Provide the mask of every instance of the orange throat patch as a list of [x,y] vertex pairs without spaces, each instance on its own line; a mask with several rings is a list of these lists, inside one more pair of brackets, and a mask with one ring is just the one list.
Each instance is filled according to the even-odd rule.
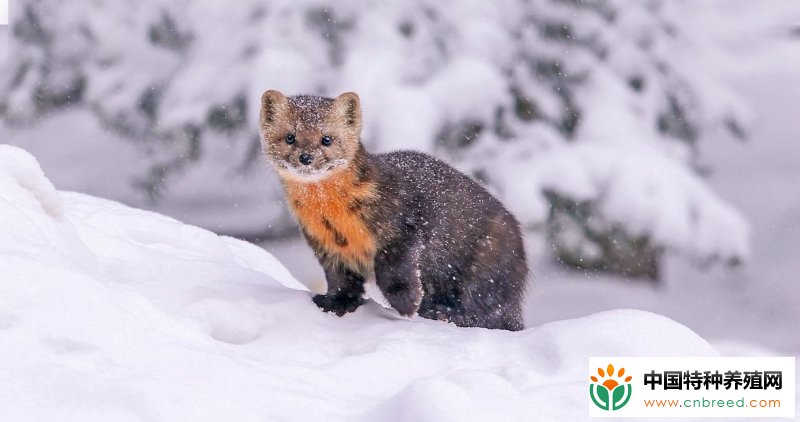
[[308,182],[284,179],[283,183],[290,208],[307,234],[314,239],[325,252],[331,257],[352,269],[366,275],[372,272],[376,248],[375,238],[360,213],[360,206],[373,200],[377,194],[376,186],[370,182],[358,183],[354,171],[348,167],[318,181]]

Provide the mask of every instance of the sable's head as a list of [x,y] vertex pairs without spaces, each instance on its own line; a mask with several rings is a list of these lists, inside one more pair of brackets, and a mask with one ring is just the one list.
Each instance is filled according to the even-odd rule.
[[281,176],[299,181],[315,181],[327,177],[331,172],[348,166],[355,156],[360,144],[361,114],[359,97],[353,92],[344,93],[335,99],[313,96],[299,96],[287,97],[277,91],[270,90],[263,93],[260,118],[262,146],[264,151]]

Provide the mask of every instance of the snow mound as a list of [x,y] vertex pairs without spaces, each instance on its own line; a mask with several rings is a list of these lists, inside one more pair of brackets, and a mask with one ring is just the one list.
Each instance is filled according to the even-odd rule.
[[528,420],[533,413],[541,420],[578,420],[588,418],[586,394],[587,356],[717,355],[709,344],[686,327],[658,315],[634,310],[612,311],[515,332],[469,329],[418,318],[406,319],[372,301],[345,319],[319,312],[304,289],[275,258],[259,248],[151,213],[81,194],[56,192],[31,156],[19,149],[2,146],[0,152],[0,323],[0,411],[4,420],[157,421],[369,420],[432,421],[489,419]]
[[63,212],[61,200],[55,188],[44,175],[35,158],[20,149],[5,145],[0,145],[0,171],[3,175],[1,180],[6,183],[0,186],[3,191],[23,189],[29,193],[25,197],[23,206],[28,207],[35,202],[53,218],[60,218]]

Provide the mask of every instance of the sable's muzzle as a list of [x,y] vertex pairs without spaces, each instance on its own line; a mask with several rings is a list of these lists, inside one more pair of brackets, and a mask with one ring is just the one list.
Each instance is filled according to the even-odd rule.
[[313,157],[311,154],[305,153],[301,153],[299,156],[299,160],[301,164],[306,165],[310,165],[313,161]]

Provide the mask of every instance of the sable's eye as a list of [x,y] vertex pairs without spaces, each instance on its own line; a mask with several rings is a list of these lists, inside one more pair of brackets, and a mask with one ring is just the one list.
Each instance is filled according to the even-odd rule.
[[289,144],[293,144],[295,141],[295,135],[290,133],[286,135],[286,143]]
[[322,137],[321,141],[322,145],[326,146],[330,146],[332,143],[332,139],[330,136],[326,135]]

